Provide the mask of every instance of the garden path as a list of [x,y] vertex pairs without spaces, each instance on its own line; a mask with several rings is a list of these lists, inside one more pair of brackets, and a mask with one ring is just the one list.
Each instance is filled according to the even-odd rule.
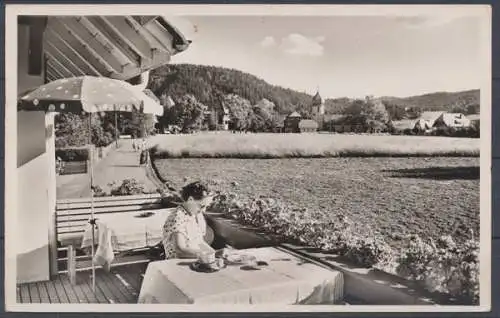
[[[109,183],[114,182],[120,183],[125,179],[135,179],[140,183],[144,185],[146,190],[153,190],[157,188],[154,182],[148,176],[147,167],[139,165],[139,159],[140,153],[133,150],[132,144],[132,140],[128,139],[119,140],[119,148],[111,150],[109,154],[94,166],[94,184],[100,187],[105,191],[109,192]],[[90,197],[89,182],[89,174],[78,174],[76,175],[71,175],[57,176],[57,199]]]

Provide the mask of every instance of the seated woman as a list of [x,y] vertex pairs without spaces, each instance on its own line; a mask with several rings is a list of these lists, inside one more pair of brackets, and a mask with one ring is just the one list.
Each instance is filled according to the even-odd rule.
[[206,223],[203,212],[212,200],[208,187],[200,182],[194,182],[183,187],[180,193],[183,201],[167,219],[163,228],[163,242],[165,259],[178,258],[198,258],[199,255],[206,252],[215,254],[215,250],[203,239],[206,232]]

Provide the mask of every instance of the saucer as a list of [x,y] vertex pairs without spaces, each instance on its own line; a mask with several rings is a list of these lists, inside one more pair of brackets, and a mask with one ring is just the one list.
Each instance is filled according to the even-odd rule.
[[199,272],[209,273],[216,272],[226,267],[226,265],[220,266],[215,262],[208,264],[202,263],[198,261],[197,261],[190,264],[190,268],[194,271]]

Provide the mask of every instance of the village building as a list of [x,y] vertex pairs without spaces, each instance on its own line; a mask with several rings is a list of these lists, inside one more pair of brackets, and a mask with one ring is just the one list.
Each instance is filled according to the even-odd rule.
[[323,100],[318,91],[313,97],[311,103],[311,115],[312,119],[304,118],[296,111],[292,112],[287,116],[279,121],[278,128],[282,127],[282,131],[286,133],[314,132],[322,129],[325,121],[325,106]]
[[201,104],[202,113],[203,119],[201,124],[201,128],[202,130],[207,129],[211,120],[212,112],[209,107],[203,104]]
[[412,130],[415,128],[416,120],[408,119],[401,119],[403,120],[391,121],[393,129],[397,131]]
[[413,125],[413,128],[418,130],[425,131],[432,129],[433,128],[436,121],[444,112],[440,111],[425,111],[427,112],[423,112]]
[[313,120],[304,119],[299,122],[298,127],[300,133],[306,133],[317,132],[319,126],[317,122]]
[[229,125],[231,121],[230,113],[228,107],[223,104],[225,103],[221,103],[218,107],[214,107],[213,110],[215,112],[215,116],[217,123],[217,130],[222,130],[226,131],[229,130]]
[[294,111],[285,118],[284,123],[284,132],[287,133],[300,133],[299,124],[302,119],[302,117],[298,112]]
[[434,127],[438,128],[441,127],[447,127],[460,128],[469,127],[471,124],[470,120],[463,114],[461,113],[443,113],[434,123]]
[[284,132],[287,133],[294,133],[315,132],[318,130],[319,125],[315,120],[309,119],[303,119],[301,115],[297,112],[293,112],[287,116],[284,120],[283,124]]
[[316,129],[322,130],[323,128],[324,123],[325,119],[325,107],[324,102],[322,98],[319,93],[319,89],[312,99],[312,103],[311,108],[312,112],[312,119],[317,122],[318,128]]
[[442,111],[429,111],[421,113],[421,115],[416,121],[413,128],[422,131],[428,131],[434,128],[439,128],[448,127],[459,128],[468,127],[471,125],[471,121],[462,113],[450,113]]
[[480,114],[471,114],[473,115],[468,115],[466,116],[469,121],[470,121],[470,125],[476,128],[479,128],[480,122]]

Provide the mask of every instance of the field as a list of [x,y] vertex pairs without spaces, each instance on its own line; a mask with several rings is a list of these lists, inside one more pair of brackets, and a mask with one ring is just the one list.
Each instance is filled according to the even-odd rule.
[[151,141],[157,156],[163,158],[297,158],[314,157],[318,158],[339,157],[405,157],[409,156],[432,157],[437,156],[460,157],[479,157],[480,139],[462,138],[376,135],[312,134],[234,134],[223,132],[221,133],[204,133],[189,135],[161,135],[153,137]]
[[[245,196],[271,195],[295,206],[316,209],[329,210],[332,214],[343,214],[362,224],[367,224],[384,235],[390,244],[396,247],[401,235],[413,233],[429,237],[435,237],[445,234],[451,234],[460,240],[466,237],[471,227],[477,234],[479,229],[479,158],[435,157],[389,158],[376,157],[354,157],[350,158],[301,158],[252,160],[231,158],[221,159],[186,158],[182,159],[155,159],[156,167],[165,179],[170,181],[177,187],[196,179],[215,180],[221,189],[230,190]],[[199,144],[201,148],[208,149],[208,145]]]

